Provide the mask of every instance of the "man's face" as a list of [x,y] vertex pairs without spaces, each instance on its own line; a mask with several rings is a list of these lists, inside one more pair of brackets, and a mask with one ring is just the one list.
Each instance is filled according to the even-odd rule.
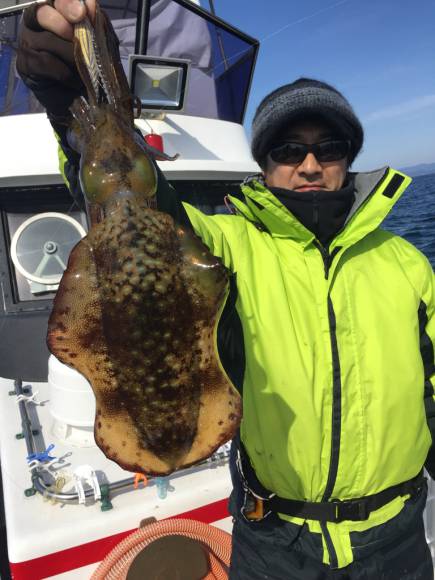
[[[335,191],[341,189],[346,177],[348,165],[347,157],[339,160],[320,163],[310,151],[302,162],[293,164],[283,164],[274,162],[268,154],[267,167],[264,171],[265,182],[268,187],[277,187],[299,191],[322,190]],[[336,138],[332,130],[327,124],[320,121],[301,121],[296,123],[280,135],[279,142],[289,141],[307,144],[316,144]]]

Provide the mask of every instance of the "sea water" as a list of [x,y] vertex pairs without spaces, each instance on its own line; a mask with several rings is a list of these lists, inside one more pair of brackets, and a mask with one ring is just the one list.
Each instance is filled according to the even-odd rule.
[[433,268],[435,268],[435,174],[414,177],[412,183],[396,204],[388,217],[383,223],[382,227],[403,237],[413,244],[427,256],[431,263]]

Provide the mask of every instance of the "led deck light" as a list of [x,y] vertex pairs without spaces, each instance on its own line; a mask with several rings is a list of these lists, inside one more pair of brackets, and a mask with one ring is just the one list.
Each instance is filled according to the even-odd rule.
[[185,103],[189,65],[189,61],[177,59],[163,59],[140,55],[131,55],[129,63],[129,80],[132,93],[140,99],[143,110],[181,112]]

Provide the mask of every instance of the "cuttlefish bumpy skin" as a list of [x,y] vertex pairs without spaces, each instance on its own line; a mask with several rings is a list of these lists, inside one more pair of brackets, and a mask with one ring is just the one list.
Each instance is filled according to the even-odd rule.
[[104,220],[92,228],[89,234],[73,250],[58,292],[49,325],[49,348],[60,360],[81,372],[91,383],[97,402],[95,433],[96,442],[108,457],[126,469],[152,474],[166,474],[204,459],[235,434],[241,415],[240,396],[223,371],[216,352],[216,324],[227,294],[228,278],[226,270],[193,233],[176,226],[171,217],[155,210],[139,207],[135,201],[127,198]]

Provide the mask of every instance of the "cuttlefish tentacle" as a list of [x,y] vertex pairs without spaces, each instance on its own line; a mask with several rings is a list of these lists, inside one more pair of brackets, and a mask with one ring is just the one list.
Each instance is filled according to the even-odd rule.
[[228,272],[193,232],[177,226],[171,217],[152,208],[158,178],[154,166],[135,134],[132,118],[132,99],[127,100],[116,47],[103,13],[97,9],[94,37],[98,55],[99,76],[110,94],[107,103],[95,104],[91,74],[85,83],[91,96],[90,102],[76,101],[71,109],[76,120],[75,134],[81,153],[80,180],[89,204],[101,208],[102,221],[94,222],[88,234],[74,249],[56,295],[48,331],[48,347],[60,360],[74,367],[90,381],[96,397],[95,439],[107,457],[130,471],[152,474],[166,474],[204,459],[236,433],[241,417],[241,398],[222,368],[217,352],[216,329],[228,292]]
[[94,30],[90,22],[88,16],[85,19],[74,26],[74,31],[73,46],[75,62],[86,89],[89,103],[95,106],[97,105],[100,89],[100,76],[95,48],[94,35]]
[[179,158],[179,154],[175,154],[174,156],[170,156],[164,152],[161,151],[148,144],[145,140],[139,138],[139,144],[145,153],[150,154],[151,156],[160,160],[174,161]]
[[126,122],[133,125],[133,108],[134,100],[131,94],[127,80],[125,76],[119,54],[117,38],[111,23],[106,14],[102,12],[97,3],[96,7],[95,26],[93,39],[94,45],[94,51],[100,76],[108,102],[119,115],[123,117]]

